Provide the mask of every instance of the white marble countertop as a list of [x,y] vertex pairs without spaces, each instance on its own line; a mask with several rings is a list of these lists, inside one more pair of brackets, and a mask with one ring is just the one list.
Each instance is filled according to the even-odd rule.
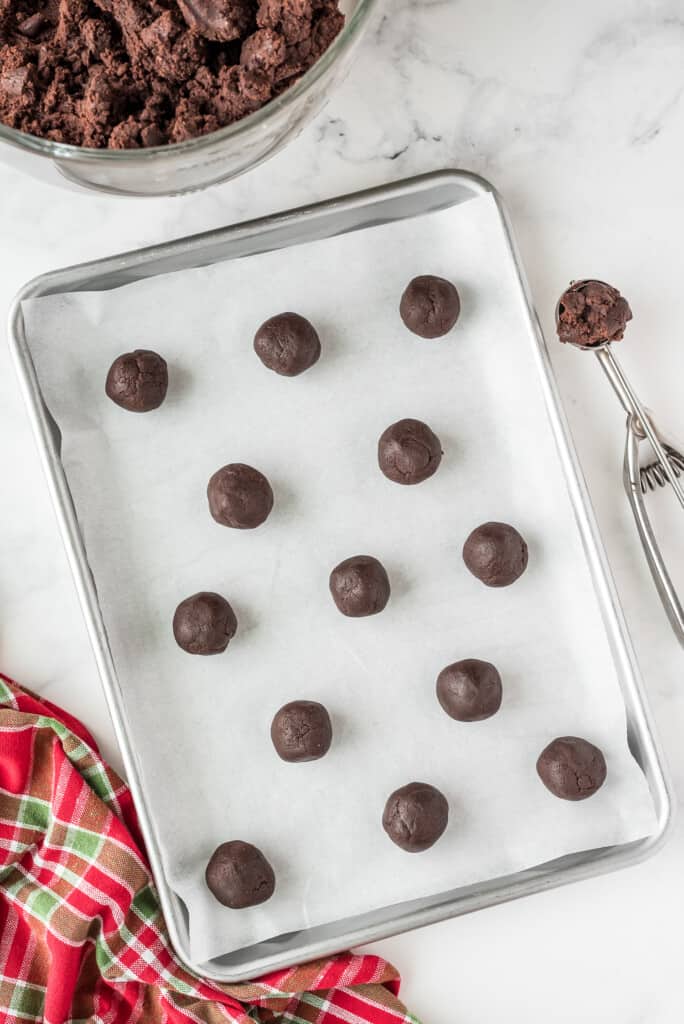
[[[349,79],[310,128],[284,152],[246,178],[186,199],[128,200],[75,194],[38,184],[0,166],[0,303],[5,309],[18,286],[42,271],[432,169],[455,166],[482,173],[499,188],[508,204],[542,321],[550,338],[555,299],[571,277],[596,276],[616,283],[630,299],[636,316],[621,354],[624,367],[662,423],[684,438],[680,233],[684,224],[681,177],[684,158],[684,18],[677,0],[517,0],[386,0],[387,15],[377,34],[363,45]],[[684,826],[679,824],[663,852],[637,868],[449,922],[378,944],[377,951],[397,963],[405,977],[403,995],[423,1021],[475,1024],[504,1020],[529,1024],[575,1024],[577,1019],[613,1024],[676,1024],[684,1012],[679,915],[684,913]],[[120,763],[77,602],[7,349],[0,347],[0,668],[83,717],[115,766]],[[552,358],[678,794],[684,794],[684,660],[656,597],[621,489],[623,416],[593,359],[554,345]],[[669,494],[655,501],[671,564],[684,589],[683,522]]]

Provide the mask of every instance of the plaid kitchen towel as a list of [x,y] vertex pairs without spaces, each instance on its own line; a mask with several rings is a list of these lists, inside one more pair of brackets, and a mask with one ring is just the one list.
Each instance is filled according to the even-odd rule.
[[57,1024],[160,1024],[280,1022],[289,1024],[418,1024],[398,1000],[399,977],[395,969],[378,957],[345,954],[268,975],[252,982],[227,986],[202,981],[182,967],[172,952],[145,856],[130,791],[99,755],[95,742],[80,723],[60,709],[0,675],[0,1022]]

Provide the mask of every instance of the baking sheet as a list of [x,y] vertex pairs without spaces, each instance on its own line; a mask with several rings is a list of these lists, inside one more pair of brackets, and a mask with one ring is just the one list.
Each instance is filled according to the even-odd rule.
[[[508,873],[572,851],[634,840],[655,831],[655,818],[646,782],[626,747],[624,706],[547,421],[517,279],[491,196],[449,210],[343,237],[144,282],[111,292],[61,295],[24,303],[27,335],[46,402],[63,434],[63,458],[93,571],[169,882],[189,907],[192,959],[201,960],[286,932]],[[204,863],[217,843],[238,836],[263,847],[279,877],[276,895],[262,907],[236,912],[219,907],[203,886]],[[451,803],[450,829],[431,851],[412,857],[392,846],[378,826],[385,798],[395,787],[418,777],[442,788]],[[537,780],[533,762],[546,741],[561,733],[578,733],[600,744],[608,759],[609,781],[594,799],[577,805],[552,799]],[[250,462],[266,472],[276,493],[276,508],[264,528],[248,533],[220,528],[208,516],[204,494],[210,473],[229,460]],[[448,720],[434,698],[434,677],[452,659],[481,656],[497,663],[504,680],[503,710],[488,722],[465,725]],[[459,550],[470,528],[491,517],[514,522],[530,543],[530,568],[515,586],[497,592],[481,586],[463,568]],[[441,438],[446,453],[436,477],[412,489],[391,484],[375,468],[375,445],[384,426],[405,415],[425,419]],[[311,318],[321,333],[324,354],[315,368],[293,381],[265,371],[250,347],[254,329],[266,316],[289,307]],[[197,660],[176,648],[169,625],[177,602],[197,589],[215,589],[227,596],[237,611],[240,631],[224,656]],[[112,358],[135,346],[156,348],[170,361],[171,387],[164,407],[146,416],[127,415],[104,398],[103,381]],[[396,314],[398,295],[411,275],[438,272],[458,282],[464,310],[456,332],[440,342],[424,342],[405,331]],[[321,762],[286,766],[272,751],[268,731],[272,714],[283,702],[300,697],[319,699],[331,709],[335,731],[333,749]],[[336,611],[326,589],[330,567],[353,553],[374,553],[387,566],[393,585],[392,601],[380,616],[350,621]]]

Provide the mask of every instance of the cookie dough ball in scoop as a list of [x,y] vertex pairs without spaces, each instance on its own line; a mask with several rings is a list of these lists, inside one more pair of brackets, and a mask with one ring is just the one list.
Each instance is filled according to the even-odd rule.
[[447,827],[449,809],[447,800],[441,792],[430,784],[419,782],[413,782],[393,792],[386,803],[382,820],[384,830],[393,842],[407,852],[413,853],[427,850],[438,840]]
[[264,475],[254,468],[244,464],[230,464],[223,467],[213,474],[206,489],[211,515],[218,524],[237,529],[254,529],[264,522],[272,510],[274,499],[270,484]]
[[257,330],[254,340],[254,349],[264,365],[279,374],[290,377],[297,376],[314,365],[320,357],[321,346],[318,334],[310,322],[298,314],[286,311],[267,320]]
[[518,579],[526,569],[528,561],[528,549],[525,541],[515,528],[507,524],[498,522],[488,522],[476,528],[468,537],[463,548],[463,558],[467,567],[474,576],[490,587],[502,587],[510,585]]
[[562,295],[557,306],[557,333],[560,341],[584,348],[592,348],[623,339],[627,323],[632,319],[632,312],[627,301],[616,288],[604,282],[596,280],[575,281]]
[[180,647],[188,653],[199,655],[212,655],[224,652],[237,630],[237,619],[231,605],[220,595],[213,592],[200,592],[187,598],[178,605],[173,620],[173,630],[176,641]]
[[484,720],[492,716],[499,710],[502,699],[502,684],[500,674],[492,663],[471,658],[453,663],[442,670],[439,674],[436,687],[437,697],[442,708],[451,718],[463,722],[474,722]]
[[383,566],[376,558],[365,554],[348,558],[337,565],[330,574],[329,586],[334,602],[341,613],[349,617],[365,617],[381,612],[387,604],[390,596],[390,585],[387,573]]
[[449,281],[440,277],[429,275],[422,275],[411,280],[403,293],[400,304],[400,314],[405,326],[415,334],[425,339],[439,338],[449,332],[457,322],[460,312],[460,298],[456,287]]
[[554,739],[540,754],[536,766],[539,777],[549,791],[554,795],[562,799],[574,801],[583,800],[593,795],[605,782],[607,771],[604,755],[600,749],[585,739],[571,736],[567,736]]
[[275,875],[272,867],[261,851],[250,843],[238,840],[234,840],[220,845],[213,853],[207,865],[205,875],[206,884],[216,899],[223,905],[232,909],[242,909],[266,902],[275,892]]
[[282,759],[288,762],[297,763],[316,760],[324,756],[329,750],[332,740],[332,724],[327,710],[321,703],[305,700],[296,700],[285,705],[276,713],[271,726],[271,737],[275,750]]
[[388,479],[401,484],[410,485],[420,483],[432,476],[439,466],[443,454],[440,440],[426,424],[414,419],[403,419],[393,424],[384,431],[378,442],[378,465]]
[[156,409],[162,404],[166,396],[168,385],[168,373],[166,361],[158,354],[149,350],[137,350],[118,356],[112,364],[107,375],[105,387],[106,394],[115,404],[129,411],[141,413]]

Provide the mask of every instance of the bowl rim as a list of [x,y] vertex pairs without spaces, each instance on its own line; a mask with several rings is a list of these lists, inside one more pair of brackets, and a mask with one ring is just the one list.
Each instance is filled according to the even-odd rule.
[[0,122],[0,140],[43,157],[70,161],[85,160],[104,163],[151,162],[164,160],[167,154],[173,156],[191,154],[227,140],[240,137],[269,120],[271,116],[289,107],[315,84],[333,64],[338,56],[352,44],[380,0],[357,0],[353,11],[346,18],[344,27],[324,53],[295,84],[254,112],[218,130],[177,143],[167,143],[161,146],[119,150],[86,147],[56,142],[12,128]]

